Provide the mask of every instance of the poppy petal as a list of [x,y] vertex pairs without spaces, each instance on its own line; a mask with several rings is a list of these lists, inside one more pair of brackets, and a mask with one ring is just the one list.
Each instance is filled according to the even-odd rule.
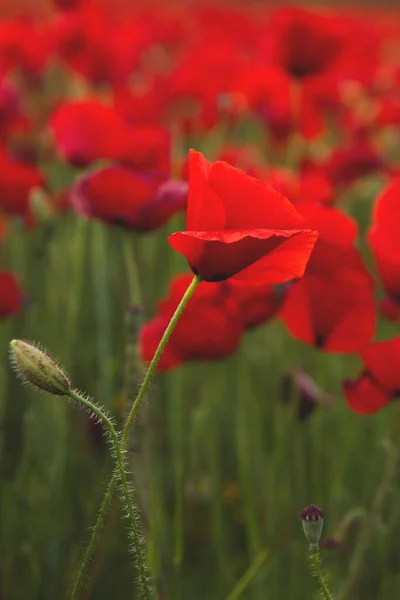
[[211,164],[206,160],[202,154],[194,150],[190,150],[189,155],[189,190],[186,225],[188,231],[213,231],[225,228],[225,212],[223,203],[220,197],[212,190],[208,184],[208,180]]
[[[318,235],[315,232],[304,230],[266,230],[199,232],[194,231],[180,232],[171,235],[168,240],[172,247],[186,257],[192,269],[203,281],[221,281],[229,278],[257,262],[267,254],[271,252],[271,262],[262,261],[248,274],[244,274],[238,281],[246,281],[250,279],[253,284],[256,280],[268,283],[278,283],[299,276],[299,271],[303,271]],[[297,236],[298,241],[290,244],[287,252],[282,248],[282,254],[272,252],[292,239]],[[292,258],[292,263],[288,262],[288,258]]]
[[222,161],[218,161],[211,166],[209,174],[209,184],[216,194],[224,199],[224,205],[226,213],[226,229],[259,229],[265,227],[271,229],[298,229],[304,224],[304,220],[289,200],[264,182],[248,175],[244,172]]
[[304,274],[308,260],[312,252],[317,239],[317,233],[309,230],[300,230],[294,235],[288,238],[281,244],[255,263],[232,277],[230,282],[245,285],[254,284],[256,285],[282,283],[294,279],[301,278]]
[[343,384],[343,389],[346,400],[349,406],[354,412],[365,415],[373,414],[388,404],[392,399],[390,393],[386,392],[373,382],[367,373],[358,380],[354,381],[345,381]]
[[396,391],[400,390],[400,336],[393,339],[385,341],[368,344],[362,351],[361,356],[368,371],[370,371],[383,387],[390,390]]

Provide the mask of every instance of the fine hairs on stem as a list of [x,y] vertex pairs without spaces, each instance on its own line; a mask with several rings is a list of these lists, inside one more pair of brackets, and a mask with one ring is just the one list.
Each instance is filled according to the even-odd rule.
[[[127,449],[129,441],[130,433],[140,407],[150,386],[152,378],[155,373],[159,361],[171,335],[179,319],[201,280],[195,275],[192,281],[185,293],[170,321],[159,344],[152,360],[148,368],[141,387],[133,405],[126,420],[122,436],[121,444],[122,452],[125,453]],[[116,467],[108,486],[95,524],[89,541],[88,546],[81,563],[75,586],[77,593],[84,582],[88,567],[89,562],[98,545],[104,522],[110,506],[117,484],[119,476],[118,468]]]
[[120,483],[121,496],[129,523],[129,534],[132,540],[132,547],[135,557],[135,562],[139,575],[139,582],[143,596],[146,600],[150,600],[154,596],[149,577],[149,569],[147,565],[144,541],[141,535],[141,531],[139,515],[134,502],[134,494],[128,483],[128,475],[124,456],[126,451],[122,443],[122,433],[118,433],[110,417],[94,402],[82,393],[72,389],[70,381],[58,363],[43,350],[36,345],[19,340],[13,340],[10,344],[10,359],[16,371],[23,383],[41,391],[45,391],[55,396],[66,396],[78,406],[83,407],[93,416],[100,420],[106,429],[116,463],[112,484],[108,488],[104,499],[89,543],[74,583],[72,593],[71,600],[78,600],[80,590],[86,578],[90,559],[93,553],[117,484]]
[[[124,505],[129,523],[129,534],[132,539],[132,549],[134,553],[136,566],[139,574],[139,580],[144,600],[151,600],[153,593],[149,577],[149,569],[146,563],[146,554],[144,542],[140,529],[140,522],[138,512],[134,503],[132,487],[129,487],[124,456],[125,452],[122,448],[120,439],[111,420],[96,404],[80,393],[71,389],[68,396],[74,401],[84,406],[91,412],[95,414],[107,428],[112,444],[116,465],[115,470],[119,471],[111,490],[108,489],[104,498],[95,527],[101,529],[95,534],[97,538],[103,526],[105,516],[110,504],[119,478],[121,485],[121,498]],[[88,561],[94,549],[89,542],[87,551],[88,555],[83,561],[73,588],[71,599],[77,600],[79,591],[86,577]]]
[[319,551],[310,551],[310,571],[312,576],[318,581],[319,585],[319,590],[320,596],[326,600],[333,600],[333,596],[330,591],[327,584],[326,577],[321,565],[321,559]]

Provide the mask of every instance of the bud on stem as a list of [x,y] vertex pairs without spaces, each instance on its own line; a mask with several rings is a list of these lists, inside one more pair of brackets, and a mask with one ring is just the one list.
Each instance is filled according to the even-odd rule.
[[58,365],[48,354],[32,344],[19,340],[12,340],[10,344],[10,360],[17,373],[27,385],[31,385],[35,388],[60,396],[69,394],[71,387],[70,381]]
[[323,519],[324,513],[317,505],[309,505],[301,511],[301,518],[305,535],[310,544],[310,552],[317,552],[320,538],[322,533],[323,525]]

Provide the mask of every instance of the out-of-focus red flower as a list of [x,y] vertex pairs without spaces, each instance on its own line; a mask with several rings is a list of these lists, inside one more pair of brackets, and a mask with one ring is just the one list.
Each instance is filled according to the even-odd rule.
[[98,100],[85,100],[65,103],[54,112],[50,121],[50,125],[58,151],[64,159],[71,164],[80,167],[84,167],[100,159],[108,159],[122,162],[132,167],[144,170],[154,170],[169,174],[170,167],[171,138],[169,133],[159,125],[127,125],[113,107],[106,106]]
[[281,283],[302,276],[318,235],[314,231],[303,228],[303,219],[288,200],[264,183],[221,161],[211,164],[199,152],[191,151],[187,221],[187,231],[175,233],[168,238],[171,246],[186,257],[193,272],[205,281],[220,281],[230,278],[238,283],[257,284]]
[[34,167],[16,160],[11,157],[4,151],[0,149],[0,210],[10,215],[16,215],[26,217],[29,215],[29,199],[30,193],[33,188],[43,186],[43,178],[40,172]]
[[326,176],[322,171],[306,171],[299,173],[297,194],[293,201],[291,196],[288,197],[297,205],[298,202],[319,203],[329,205],[334,203],[335,199],[334,189],[328,178]]
[[313,202],[306,201],[296,204],[296,207],[302,215],[310,228],[319,232],[319,240],[317,241],[315,251],[317,251],[320,241],[328,242],[343,247],[348,247],[353,245],[357,237],[358,231],[357,222],[345,213],[337,209]]
[[87,2],[87,0],[53,0],[53,4],[56,9],[61,10],[71,10],[80,8],[83,4]]
[[321,275],[307,274],[298,282],[294,284],[282,309],[281,316],[292,335],[306,343],[314,345],[327,351],[334,352],[352,353],[357,351],[370,340],[374,333],[375,323],[375,309],[370,280],[361,272],[355,270],[343,268],[325,276]]
[[397,396],[400,391],[400,336],[391,340],[367,344],[360,354],[366,368],[357,381],[344,381],[344,392],[349,406],[356,412],[363,414],[370,414],[376,412]]
[[6,317],[18,314],[22,303],[22,294],[18,283],[14,273],[6,271],[0,271],[0,317]]
[[51,46],[46,28],[32,22],[14,19],[0,21],[0,73],[7,73],[19,68],[26,76],[36,76],[41,73],[50,58],[51,52]]
[[0,132],[5,140],[10,134],[23,131],[27,128],[28,121],[27,118],[23,113],[21,106],[21,93],[15,86],[5,79],[0,79]]
[[126,138],[124,147],[120,157],[120,161],[136,169],[154,171],[169,175],[171,170],[171,136],[169,132],[161,126],[155,124],[141,125],[131,125],[126,131]]
[[2,219],[0,217],[0,243],[2,243],[5,237],[7,229],[6,222]]
[[272,59],[278,64],[293,78],[300,79],[321,74],[332,66],[334,61],[338,58],[343,45],[343,36],[339,23],[330,15],[320,14],[297,7],[286,7],[277,10],[271,19],[267,35],[272,36],[272,40],[267,42],[270,46]]
[[186,182],[167,179],[163,176],[156,176],[144,173],[138,173],[133,170],[123,166],[110,166],[85,174],[76,184],[72,192],[72,200],[76,209],[87,217],[98,218],[111,225],[118,225],[138,231],[149,231],[161,227],[173,214],[186,208],[188,187]]
[[[400,242],[399,237],[400,215],[400,178],[396,178],[386,187],[376,200],[373,213],[373,223],[368,232],[367,238],[375,260],[379,275],[388,298],[380,306],[385,317],[392,321],[400,307]],[[394,308],[397,303],[398,309]]]
[[278,313],[285,299],[288,289],[286,285],[237,286],[233,284],[232,286],[228,280],[227,284],[233,297],[240,307],[240,316],[245,329],[250,329],[258,326],[274,318]]
[[375,306],[373,298],[373,280],[363,264],[360,254],[353,246],[357,233],[357,223],[341,211],[328,207],[311,203],[300,203],[298,207],[309,227],[318,231],[319,237],[307,267],[305,276],[291,287],[281,313],[282,318],[292,335],[306,343],[334,352],[355,352],[372,338],[375,326]]
[[99,100],[69,101],[59,107],[53,114],[50,121],[50,127],[53,134],[57,150],[65,160],[75,166],[84,167],[99,159],[109,159],[118,160],[125,151],[126,143],[126,126],[113,108],[103,105]]
[[336,148],[326,162],[325,167],[325,172],[329,179],[336,188],[344,188],[361,178],[372,174],[381,169],[384,165],[383,160],[371,146],[364,144],[358,144],[345,148]]
[[121,17],[115,9],[115,3],[107,7],[105,2],[93,2],[87,1],[78,10],[66,11],[59,15],[53,26],[53,34],[58,55],[73,69],[93,83],[98,84],[106,82],[118,84],[127,82],[130,76],[139,65],[143,52],[151,40],[150,35],[152,30],[146,24],[126,13]]
[[[235,351],[240,341],[243,331],[243,327],[237,303],[233,300],[225,283],[202,283],[195,291],[188,306],[179,320],[173,332],[160,361],[158,368],[163,371],[173,368],[182,363],[197,360],[203,360],[210,361],[226,357]],[[158,315],[142,327],[140,334],[140,349],[142,358],[147,362],[151,361],[163,334],[173,314],[192,279],[190,275],[182,275],[175,278],[171,285],[168,298],[159,304]]]
[[115,109],[128,124],[148,124],[153,125],[160,122],[164,114],[166,106],[166,100],[163,85],[159,78],[148,78],[141,85],[133,86],[120,85],[114,87],[113,94],[113,105]]
[[234,101],[238,112],[251,110],[263,121],[272,135],[279,140],[287,138],[293,128],[293,112],[291,98],[291,81],[287,74],[276,66],[263,64],[247,65],[240,71],[233,85]]

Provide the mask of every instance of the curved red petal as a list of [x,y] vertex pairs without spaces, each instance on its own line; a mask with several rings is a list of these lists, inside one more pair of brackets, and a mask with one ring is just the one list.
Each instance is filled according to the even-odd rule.
[[397,177],[386,187],[376,200],[373,212],[373,221],[375,225],[393,230],[394,229],[398,231],[400,224],[400,177]]
[[366,367],[385,389],[396,391],[400,390],[400,336],[390,340],[368,344],[363,350],[361,354],[363,360]]
[[[315,232],[299,230],[291,230],[287,231],[273,230],[229,231],[211,232],[179,232],[169,236],[169,242],[173,248],[186,257],[192,270],[204,281],[221,281],[229,278],[248,268],[267,254],[271,253],[271,262],[261,261],[251,271],[242,274],[238,281],[253,283],[260,281],[267,283],[277,283],[298,276],[299,269],[303,271],[317,237]],[[281,253],[274,253],[275,250],[293,237],[298,238],[296,242],[292,242],[286,252],[282,247]],[[293,259],[291,264],[288,259]]]
[[214,191],[223,201],[226,214],[226,229],[242,229],[263,228],[274,229],[298,229],[305,224],[303,219],[291,202],[264,182],[248,175],[242,171],[222,161],[218,161],[211,166],[209,174],[209,184]]
[[349,406],[354,412],[365,415],[373,414],[381,409],[389,403],[392,399],[391,395],[383,390],[372,381],[368,374],[362,376],[358,381],[345,381],[343,384],[343,389],[346,400]]
[[283,283],[290,280],[300,278],[304,275],[307,264],[317,239],[317,233],[309,230],[300,230],[294,235],[288,238],[281,244],[270,252],[265,256],[244,270],[238,273],[231,278],[232,283],[247,285],[252,284],[270,284]]
[[224,229],[226,221],[224,205],[221,199],[216,192],[211,189],[208,181],[211,164],[206,160],[202,154],[193,150],[189,150],[189,189],[186,226],[189,231],[212,231]]

